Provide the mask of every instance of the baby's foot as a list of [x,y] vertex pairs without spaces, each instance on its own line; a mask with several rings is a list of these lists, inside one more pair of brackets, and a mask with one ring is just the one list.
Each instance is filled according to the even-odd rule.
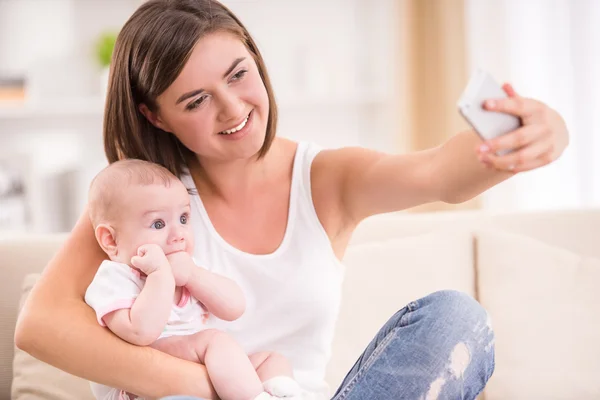
[[270,394],[266,392],[263,392],[258,395],[258,396],[253,399],[256,400],[272,400],[277,398],[275,397]]
[[263,389],[270,394],[279,398],[296,398],[300,395],[302,391],[300,386],[293,378],[286,376],[278,376],[263,382]]
[[301,391],[301,393],[295,397],[294,398],[293,400],[327,400],[328,398],[324,395],[322,393],[318,393],[305,391]]

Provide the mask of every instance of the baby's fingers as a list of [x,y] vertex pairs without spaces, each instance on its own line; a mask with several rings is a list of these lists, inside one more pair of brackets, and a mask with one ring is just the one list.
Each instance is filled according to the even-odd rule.
[[135,267],[139,269],[143,265],[143,261],[141,256],[133,256],[131,259],[131,264]]

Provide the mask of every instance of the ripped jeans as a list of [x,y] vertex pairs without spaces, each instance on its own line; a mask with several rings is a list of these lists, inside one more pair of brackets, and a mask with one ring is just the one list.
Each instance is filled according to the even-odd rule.
[[494,338],[487,312],[471,296],[455,291],[439,291],[409,304],[394,315],[382,328],[355,364],[342,383],[332,400],[406,399],[417,400],[475,399],[485,386],[494,369]]
[[[494,369],[494,338],[489,318],[485,310],[471,296],[455,291],[440,291],[411,303],[399,311],[384,325],[346,376],[332,400],[388,400],[397,399],[418,400],[475,399],[485,386]],[[162,400],[193,400],[189,397],[174,396]]]

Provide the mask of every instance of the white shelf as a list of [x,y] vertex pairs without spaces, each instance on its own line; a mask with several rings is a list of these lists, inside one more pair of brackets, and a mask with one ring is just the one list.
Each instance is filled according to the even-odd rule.
[[83,97],[81,98],[51,99],[44,101],[32,101],[20,103],[15,102],[13,103],[6,102],[0,104],[0,121],[5,120],[20,120],[24,119],[57,118],[84,117],[102,117],[104,108],[104,99],[97,97]]
[[363,93],[361,94],[333,95],[313,96],[303,95],[295,97],[290,97],[280,98],[276,97],[279,106],[284,109],[301,108],[316,108],[370,106],[377,106],[386,104],[388,101],[388,97],[382,94],[376,93]]
[[[44,119],[52,118],[93,117],[102,118],[104,108],[104,99],[94,97],[51,99],[45,101],[18,103],[0,103],[0,121],[10,121]],[[304,95],[293,97],[277,98],[278,106],[282,109],[314,109],[342,107],[373,106],[384,105],[387,100],[386,96],[374,93],[366,93],[364,94],[334,95],[312,96]]]

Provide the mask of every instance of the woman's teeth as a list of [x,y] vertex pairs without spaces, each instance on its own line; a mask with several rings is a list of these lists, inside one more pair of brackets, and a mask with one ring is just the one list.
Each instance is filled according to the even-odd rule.
[[229,130],[226,130],[219,133],[221,134],[228,135],[236,132],[244,128],[248,120],[249,116],[247,116],[239,125]]

